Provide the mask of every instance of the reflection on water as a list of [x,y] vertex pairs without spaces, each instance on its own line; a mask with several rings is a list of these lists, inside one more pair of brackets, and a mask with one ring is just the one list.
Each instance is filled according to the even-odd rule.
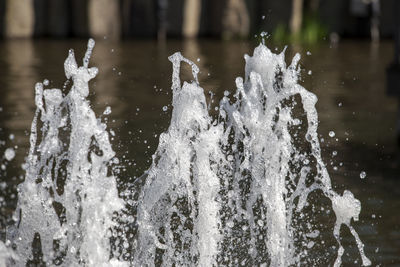
[[[358,232],[366,245],[366,253],[375,263],[400,264],[400,214],[400,181],[395,139],[396,101],[385,96],[384,71],[392,56],[392,48],[389,42],[374,47],[368,43],[345,42],[332,49],[328,46],[289,48],[287,53],[300,52],[302,56],[303,78],[304,86],[319,97],[318,107],[320,122],[319,132],[325,160],[334,184],[340,193],[345,187],[353,192],[363,205]],[[170,87],[171,67],[167,57],[178,50],[199,65],[201,72],[199,78],[206,92],[211,90],[215,96],[211,98],[217,102],[226,90],[233,91],[235,77],[243,75],[243,54],[251,51],[255,44],[245,42],[193,41],[171,41],[162,45],[149,41],[134,41],[115,43],[98,40],[91,63],[99,67],[99,74],[92,84],[92,94],[90,98],[97,114],[101,114],[108,105],[113,111],[108,117],[109,126],[115,133],[112,143],[121,161],[120,184],[131,181],[148,167],[157,144],[158,136],[168,125],[171,108],[170,104],[171,98]],[[17,40],[0,43],[0,129],[0,155],[9,147],[16,148],[16,158],[10,162],[1,159],[3,165],[0,169],[0,201],[6,204],[1,207],[0,228],[3,239],[5,226],[15,205],[15,184],[20,182],[23,164],[28,148],[27,131],[32,120],[34,107],[34,82],[48,78],[52,87],[61,87],[64,81],[63,64],[69,47],[74,48],[78,59],[82,56],[86,41]],[[357,258],[355,244],[351,243],[350,233],[345,233],[349,237],[348,262],[354,262]],[[190,79],[190,72],[187,68],[183,73],[183,78]],[[360,179],[360,171],[367,171],[366,179]],[[334,137],[328,136],[330,131],[335,133]]]

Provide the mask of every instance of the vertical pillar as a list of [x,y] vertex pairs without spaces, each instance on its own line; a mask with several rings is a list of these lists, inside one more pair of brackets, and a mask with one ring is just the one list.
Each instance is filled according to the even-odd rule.
[[119,1],[117,0],[89,0],[88,12],[89,14],[89,30],[90,34],[94,37],[105,37],[109,39],[119,39],[121,32],[121,21]]
[[290,22],[290,29],[292,34],[295,35],[299,33],[301,29],[303,17],[303,0],[293,0],[292,3],[292,14]]
[[200,20],[201,6],[201,1],[199,0],[185,0],[184,7],[183,22],[183,26],[182,33],[183,31],[183,36],[187,38],[193,38],[197,36],[199,31]]
[[228,39],[236,36],[241,37],[245,37],[249,34],[250,26],[250,21],[248,11],[244,0],[227,0],[227,3],[224,16],[223,23],[223,37]]
[[17,38],[30,37],[33,35],[34,23],[34,13],[33,0],[7,0],[6,4],[5,25],[5,37],[10,38]]

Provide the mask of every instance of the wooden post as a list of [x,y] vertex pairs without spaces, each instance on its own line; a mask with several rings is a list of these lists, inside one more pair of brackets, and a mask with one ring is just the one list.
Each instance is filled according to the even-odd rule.
[[201,7],[201,1],[199,0],[185,0],[184,6],[183,23],[183,27],[182,31],[185,38],[192,38],[197,37],[199,30],[200,21]]
[[105,37],[109,39],[119,39],[121,32],[121,19],[119,1],[117,0],[89,0],[89,5],[88,9],[89,17],[89,31],[91,36],[96,37]]
[[7,0],[6,4],[5,25],[5,37],[10,38],[19,38],[30,37],[33,35],[34,23],[34,13],[33,0]]
[[295,35],[299,33],[301,29],[303,17],[303,0],[293,0],[292,3],[292,14],[290,24],[290,29],[292,34]]
[[244,0],[227,0],[227,4],[225,9],[223,23],[223,38],[228,39],[235,37],[245,37],[249,34],[250,26],[250,21],[248,11]]

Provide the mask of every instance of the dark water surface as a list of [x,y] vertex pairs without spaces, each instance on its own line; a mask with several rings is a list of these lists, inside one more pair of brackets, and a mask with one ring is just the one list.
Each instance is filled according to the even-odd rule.
[[[331,175],[332,182],[338,192],[348,189],[362,202],[361,220],[354,225],[366,247],[366,254],[373,261],[373,265],[390,266],[400,266],[400,163],[395,132],[397,101],[385,95],[385,69],[392,57],[392,43],[383,42],[378,47],[365,42],[354,42],[346,41],[332,48],[327,44],[315,47],[289,47],[287,54],[290,62],[294,51],[302,54],[301,64],[304,70],[302,74],[303,85],[318,96],[317,108],[320,120],[319,133],[324,140],[321,145],[325,162]],[[244,75],[244,53],[251,53],[256,44],[245,42],[195,41],[171,41],[161,45],[151,41],[130,41],[115,43],[98,41],[90,65],[99,67],[99,74],[91,84],[91,103],[99,116],[108,105],[112,108],[112,113],[108,116],[109,128],[116,132],[112,142],[123,167],[120,177],[122,185],[133,180],[147,169],[158,142],[158,135],[168,127],[171,108],[170,103],[171,65],[167,57],[177,51],[197,63],[201,71],[200,86],[216,95],[212,98],[216,104],[226,90],[235,90],[235,77]],[[17,40],[0,42],[0,141],[0,155],[9,147],[17,147],[16,156],[10,163],[1,156],[0,181],[0,237],[4,240],[5,225],[10,222],[17,194],[15,185],[21,182],[24,172],[21,167],[28,152],[28,135],[35,108],[34,103],[34,83],[48,78],[51,87],[60,88],[65,80],[63,66],[69,48],[74,48],[78,59],[82,58],[86,45],[86,40],[64,41],[32,40]],[[345,259],[350,267],[359,259],[351,235],[344,230],[344,239],[349,239]],[[365,179],[359,179],[363,170],[367,175]],[[185,70],[183,78],[190,77],[189,71]],[[333,138],[328,135],[330,131],[336,132]]]

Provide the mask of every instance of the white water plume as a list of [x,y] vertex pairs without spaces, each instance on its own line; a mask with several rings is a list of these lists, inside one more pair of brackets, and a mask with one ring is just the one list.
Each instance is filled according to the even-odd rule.
[[61,89],[44,89],[42,82],[35,85],[35,102],[37,107],[31,128],[30,149],[27,161],[28,165],[24,182],[18,186],[18,205],[15,214],[16,227],[9,229],[7,238],[13,242],[19,259],[16,264],[23,267],[26,263],[71,266],[81,265],[88,266],[109,266],[117,261],[110,261],[110,228],[115,225],[112,219],[113,213],[123,208],[123,202],[118,196],[115,178],[109,174],[109,167],[115,155],[111,147],[105,124],[97,119],[86,98],[89,92],[87,83],[98,74],[97,68],[88,68],[89,60],[95,42],[91,39],[81,67],[77,65],[73,50],[70,50],[64,65],[66,77],[72,81],[72,86],[68,94],[64,95]]
[[[297,65],[300,57],[297,53],[290,65],[286,66],[283,52],[277,56],[262,44],[256,48],[252,57],[246,56],[245,80],[236,78],[237,90],[232,100],[225,96],[220,103],[218,119],[213,120],[209,114],[203,90],[199,85],[197,77],[198,70],[197,66],[177,53],[170,57],[173,67],[172,87],[173,95],[173,109],[171,123],[167,131],[160,136],[160,144],[153,158],[153,164],[142,180],[146,179],[138,207],[138,240],[136,246],[135,262],[139,265],[188,265],[209,266],[254,265],[285,266],[303,263],[318,264],[318,259],[307,259],[315,241],[306,242],[320,234],[310,223],[305,223],[306,217],[302,214],[304,207],[316,204],[309,202],[309,195],[315,191],[322,192],[323,197],[331,199],[337,219],[333,233],[339,245],[335,266],[339,266],[344,249],[341,245],[339,233],[342,224],[348,226],[358,245],[363,265],[371,265],[364,253],[363,245],[350,223],[351,219],[357,220],[361,205],[348,190],[341,197],[332,188],[330,178],[321,157],[319,142],[317,136],[318,117],[315,107],[317,97],[298,84],[299,69]],[[181,61],[188,63],[192,69],[194,81],[182,85],[179,77]]]
[[[221,125],[213,126],[208,111],[203,89],[199,87],[197,77],[198,69],[195,64],[177,53],[169,58],[173,65],[173,79],[172,83],[173,98],[172,102],[173,110],[170,126],[166,132],[160,135],[159,146],[153,158],[153,163],[146,175],[146,179],[138,210],[139,236],[135,261],[137,265],[153,265],[157,256],[161,258],[164,265],[189,265],[197,263],[201,266],[211,266],[214,262],[214,256],[218,248],[218,243],[221,235],[218,229],[219,223],[219,206],[217,199],[220,189],[219,180],[217,176],[217,164],[223,155],[220,150],[218,142],[223,130]],[[181,61],[191,64],[194,79],[192,83],[184,83],[182,87],[179,75]]]
[[11,265],[11,263],[16,261],[18,258],[17,256],[11,248],[6,246],[1,240],[0,243],[0,267],[5,267]]
[[[217,116],[212,116],[204,94],[197,77],[199,69],[193,62],[176,53],[169,58],[173,65],[172,84],[172,117],[168,130],[160,135],[158,148],[152,158],[152,166],[134,184],[135,192],[123,192],[125,203],[118,197],[116,181],[110,170],[116,156],[111,147],[105,125],[95,115],[86,99],[89,92],[88,82],[97,75],[97,68],[87,68],[95,41],[90,39],[82,68],[78,67],[72,49],[64,65],[67,78],[74,83],[66,96],[61,89],[44,89],[42,82],[36,85],[36,112],[32,123],[26,180],[18,187],[18,205],[15,215],[16,225],[8,231],[8,239],[12,241],[18,257],[15,261],[19,267],[29,263],[43,262],[49,265],[78,266],[106,266],[115,265],[148,266],[241,266],[341,265],[344,248],[341,243],[340,230],[342,225],[347,226],[356,241],[363,266],[372,264],[364,253],[362,242],[351,224],[358,219],[362,204],[349,191],[339,194],[332,189],[331,180],[322,159],[317,132],[318,118],[315,106],[317,97],[298,84],[300,55],[296,55],[288,67],[285,62],[284,53],[274,54],[263,43],[255,49],[253,56],[246,56],[245,77],[236,79],[237,90],[231,97],[227,91],[219,106]],[[125,241],[112,253],[110,243],[111,232],[117,221],[126,223],[118,234]],[[182,62],[190,64],[194,81],[181,83],[180,70]],[[337,217],[328,231],[314,216],[328,216],[331,209]],[[125,206],[124,212],[135,215],[112,219]],[[131,195],[139,192],[139,198],[135,204]],[[136,233],[135,237],[121,236],[128,232]],[[124,255],[134,255],[128,259]],[[333,245],[338,247],[332,252]]]

